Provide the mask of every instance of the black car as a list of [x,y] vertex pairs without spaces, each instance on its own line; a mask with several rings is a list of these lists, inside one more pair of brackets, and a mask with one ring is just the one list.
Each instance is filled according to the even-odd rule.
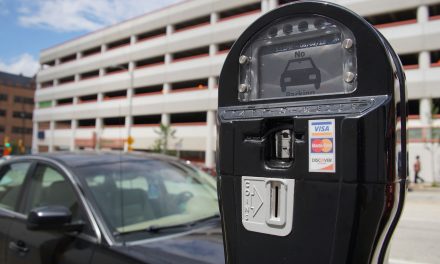
[[224,263],[224,256],[215,180],[210,176],[180,160],[159,155],[83,152],[78,153],[59,153],[21,157],[10,160],[0,165],[0,263],[10,264],[27,263],[37,264],[66,263],[192,263]]
[[289,86],[294,86],[312,84],[314,85],[315,89],[319,89],[321,82],[321,76],[320,71],[315,65],[311,58],[301,58],[299,59],[294,59],[289,61],[286,66],[284,71],[281,75],[280,84],[282,92],[286,92],[286,88]]

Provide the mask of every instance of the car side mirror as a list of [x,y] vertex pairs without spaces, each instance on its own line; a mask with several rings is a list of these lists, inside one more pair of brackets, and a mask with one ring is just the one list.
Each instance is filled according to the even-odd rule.
[[27,228],[30,230],[42,230],[46,231],[50,230],[69,231],[80,231],[84,224],[80,223],[71,224],[72,214],[69,209],[63,206],[45,206],[32,209],[28,215],[27,222]]

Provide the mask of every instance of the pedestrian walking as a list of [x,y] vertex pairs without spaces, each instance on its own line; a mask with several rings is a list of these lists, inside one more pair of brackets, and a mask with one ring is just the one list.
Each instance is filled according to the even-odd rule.
[[423,178],[419,176],[421,169],[420,157],[418,156],[416,156],[416,160],[414,164],[415,181],[416,185],[418,182],[419,179],[423,184],[425,182]]

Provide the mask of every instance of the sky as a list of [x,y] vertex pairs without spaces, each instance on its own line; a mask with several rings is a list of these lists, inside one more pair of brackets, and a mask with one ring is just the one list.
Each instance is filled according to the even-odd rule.
[[39,51],[99,29],[172,4],[182,0],[0,0],[0,71],[32,76],[39,70]]

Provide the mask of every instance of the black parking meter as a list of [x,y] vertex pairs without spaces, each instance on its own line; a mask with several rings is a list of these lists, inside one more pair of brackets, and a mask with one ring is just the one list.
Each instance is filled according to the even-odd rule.
[[281,7],[262,16],[247,29],[234,44],[224,64],[220,78],[218,110],[219,133],[218,146],[218,185],[227,263],[386,263],[390,239],[401,213],[406,189],[407,161],[401,153],[406,153],[406,95],[405,78],[399,59],[383,36],[361,17],[343,7],[323,2],[297,2]]

